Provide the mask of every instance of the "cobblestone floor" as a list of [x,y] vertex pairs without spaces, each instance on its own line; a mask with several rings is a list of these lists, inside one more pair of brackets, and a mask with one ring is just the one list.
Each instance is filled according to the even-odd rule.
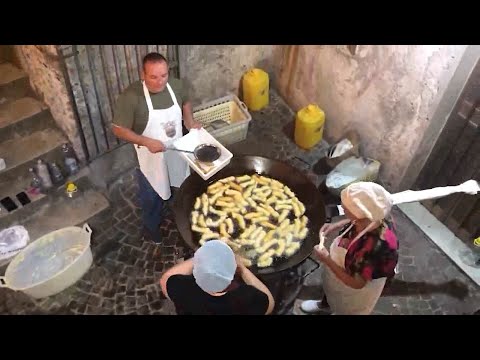
[[[33,300],[21,293],[5,289],[0,289],[0,314],[175,314],[171,303],[162,296],[158,281],[163,271],[188,254],[176,228],[172,214],[168,213],[161,227],[164,240],[161,246],[142,239],[140,217],[141,211],[136,205],[136,181],[133,170],[123,175],[111,185],[108,195],[111,207],[88,222],[93,229],[92,244],[94,263],[86,275],[74,285],[57,295],[41,300]],[[397,222],[401,247],[400,274],[385,292],[375,310],[375,314],[455,314],[472,313],[480,307],[480,291],[423,233],[397,209],[394,213]],[[323,181],[317,161],[325,150],[324,143],[308,153],[296,147],[291,139],[294,115],[272,90],[271,103],[264,111],[252,113],[253,118],[246,140],[229,147],[234,154],[253,154],[283,160],[303,170],[317,186]],[[308,276],[299,297],[303,299],[321,296],[320,269]],[[297,307],[301,300],[297,300],[295,313],[301,313]]]

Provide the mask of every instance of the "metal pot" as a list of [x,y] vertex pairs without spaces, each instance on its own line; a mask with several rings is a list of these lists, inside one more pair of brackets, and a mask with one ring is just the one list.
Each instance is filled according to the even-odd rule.
[[264,268],[250,267],[255,274],[269,274],[285,270],[301,263],[310,255],[314,247],[318,242],[318,231],[325,221],[325,209],[322,195],[312,182],[299,170],[284,162],[257,156],[236,156],[231,160],[230,164],[220,171],[206,182],[196,174],[191,174],[183,183],[174,201],[173,210],[178,230],[185,242],[192,250],[196,250],[199,246],[198,242],[199,238],[191,229],[190,216],[194,206],[195,198],[205,192],[210,184],[228,176],[252,175],[256,173],[276,179],[287,185],[305,206],[308,219],[309,234],[304,240],[300,249],[293,255],[286,259],[276,259],[271,267]]

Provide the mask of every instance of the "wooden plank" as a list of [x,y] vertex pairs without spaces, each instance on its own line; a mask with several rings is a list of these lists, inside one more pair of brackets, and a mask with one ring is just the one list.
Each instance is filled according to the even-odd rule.
[[463,194],[445,222],[445,225],[454,232],[456,232],[468,222],[467,218],[468,219],[472,213],[476,211],[476,206],[478,206],[478,196]]
[[[435,179],[434,186],[445,186],[450,185],[452,179],[457,172],[458,167],[459,167],[466,155],[469,150],[477,138],[476,134],[471,129],[468,125],[468,121],[466,121],[465,126],[456,142],[452,147],[450,152],[446,159],[442,168]],[[476,115],[480,115],[480,111],[478,111]]]
[[180,77],[179,64],[177,49],[178,51],[178,45],[168,45],[167,48],[167,52],[170,70],[170,76],[172,76],[178,78]]
[[[90,119],[82,87],[79,76],[79,71],[77,67],[77,60],[76,62],[77,55],[76,55],[65,58],[65,63],[77,109],[79,120],[84,136],[88,154],[86,154],[88,158],[94,158],[98,153],[92,126],[91,128]],[[77,50],[77,46],[75,44],[72,48],[72,52],[75,54]]]
[[120,92],[120,88],[121,88],[119,79],[117,75],[116,69],[115,60],[113,49],[113,45],[102,45],[101,50],[102,64],[104,71],[106,80],[107,90],[110,102],[110,106],[114,111],[116,100]]
[[457,102],[452,111],[452,113],[440,135],[424,167],[419,175],[414,188],[419,189],[423,189],[445,185],[437,181],[438,175],[446,165],[446,160],[450,153],[455,147],[463,130],[467,124],[468,120],[475,105],[478,101],[478,94],[480,94],[480,61],[478,61],[469,78]]
[[140,79],[142,78],[143,64],[143,59],[147,53],[147,46],[145,45],[136,45],[137,57],[139,66],[138,70]]
[[[449,119],[416,183],[416,188],[427,188],[439,186],[456,185],[473,178],[478,180],[480,173],[480,138],[478,134],[478,127],[480,123],[480,108],[476,108],[480,101],[480,62],[477,63]],[[480,221],[478,217],[478,197],[462,194],[455,194],[433,201],[428,201],[426,208],[460,238],[466,241],[477,231]]]
[[[452,208],[448,217],[445,222],[446,226],[450,228],[453,232],[457,232],[472,211],[475,211],[475,207],[478,199],[480,195],[475,196],[467,194],[462,194],[458,202]],[[480,181],[480,167],[476,172],[472,178],[477,181]]]
[[116,73],[119,80],[120,88],[120,93],[124,91],[128,87],[130,83],[129,79],[124,47],[123,45],[113,45],[113,51],[116,69]]
[[[480,151],[480,138],[474,142],[465,156],[460,162],[456,171],[451,178],[449,185],[457,185],[463,182],[474,178],[480,167]],[[461,198],[462,194],[454,194],[447,197],[441,198],[437,200],[436,205],[444,209],[445,215],[440,218],[441,221],[445,220],[455,205]]]
[[147,53],[156,52],[157,52],[158,48],[157,50],[157,45],[147,45]]
[[77,64],[79,72],[79,76],[83,89],[86,103],[90,117],[90,121],[92,126],[97,146],[99,153],[103,153],[108,150],[107,140],[99,107],[95,85],[90,64],[87,45],[77,45],[78,52],[78,60]]
[[157,52],[161,54],[166,58],[168,59],[168,54],[167,45],[157,45]]
[[129,77],[130,83],[130,84],[136,81],[138,81],[139,77],[138,76],[138,66],[136,56],[135,45],[124,45],[126,58],[127,69]]
[[425,200],[420,203],[431,212],[434,206],[435,202],[435,200]]
[[465,221],[462,227],[464,228],[469,235],[472,240],[477,237],[480,236],[479,234],[480,228],[480,195],[476,195],[475,197],[477,200],[473,210]]
[[445,165],[445,162],[450,153],[454,148],[456,143],[460,140],[460,136],[466,126],[467,120],[455,113],[452,119],[448,120],[442,133],[439,137],[430,156],[420,174],[417,183],[417,188],[424,189],[445,185],[438,182],[437,177]]
[[97,101],[102,120],[103,127],[104,125],[107,142],[107,146],[110,151],[112,149],[119,144],[111,129],[111,125],[113,116],[113,111],[110,102],[110,98],[108,94],[108,89],[104,70],[101,58],[101,47],[98,45],[90,45],[88,48],[89,59],[97,95]]

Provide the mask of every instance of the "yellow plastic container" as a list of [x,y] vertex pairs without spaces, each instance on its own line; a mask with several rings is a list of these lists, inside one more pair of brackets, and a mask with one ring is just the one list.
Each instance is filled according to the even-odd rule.
[[317,105],[311,104],[298,111],[296,117],[294,139],[296,144],[300,147],[307,150],[312,148],[322,140],[325,120],[325,113]]
[[249,110],[257,111],[263,108],[269,104],[269,74],[262,70],[257,68],[253,68],[245,73],[242,81],[243,91],[243,101],[247,106]]

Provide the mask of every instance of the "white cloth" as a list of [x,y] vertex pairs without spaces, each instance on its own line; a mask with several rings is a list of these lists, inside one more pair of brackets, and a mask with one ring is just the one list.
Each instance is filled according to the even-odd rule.
[[447,196],[455,193],[462,192],[470,195],[474,195],[480,192],[480,187],[478,182],[474,180],[469,180],[459,185],[455,186],[438,187],[426,190],[416,191],[409,190],[398,193],[392,194],[391,196],[394,204],[406,203],[413,202],[421,201],[429,199],[435,199]]
[[[367,315],[372,312],[383,290],[386,281],[385,277],[369,281],[362,289],[355,289],[346,285],[327,267],[325,267],[322,278],[324,291],[333,313],[339,315]],[[333,241],[330,247],[330,256],[336,264],[345,269],[345,259],[348,249],[338,246],[340,240],[352,227],[354,224],[353,222],[350,227]],[[364,229],[348,246],[349,248],[359,239],[363,236],[368,229]]]
[[[137,153],[140,169],[154,189],[162,199],[167,200],[170,198],[171,194],[170,186],[179,187],[189,175],[189,166],[176,152],[168,151],[154,154],[149,151],[147,147],[135,145],[134,147]],[[166,86],[174,104],[170,108],[155,110],[153,107],[149,92],[143,81],[143,89],[149,112],[147,125],[142,135],[151,138],[161,141],[165,146],[169,146],[177,139],[182,138],[182,111],[177,101],[176,96],[167,82]]]

